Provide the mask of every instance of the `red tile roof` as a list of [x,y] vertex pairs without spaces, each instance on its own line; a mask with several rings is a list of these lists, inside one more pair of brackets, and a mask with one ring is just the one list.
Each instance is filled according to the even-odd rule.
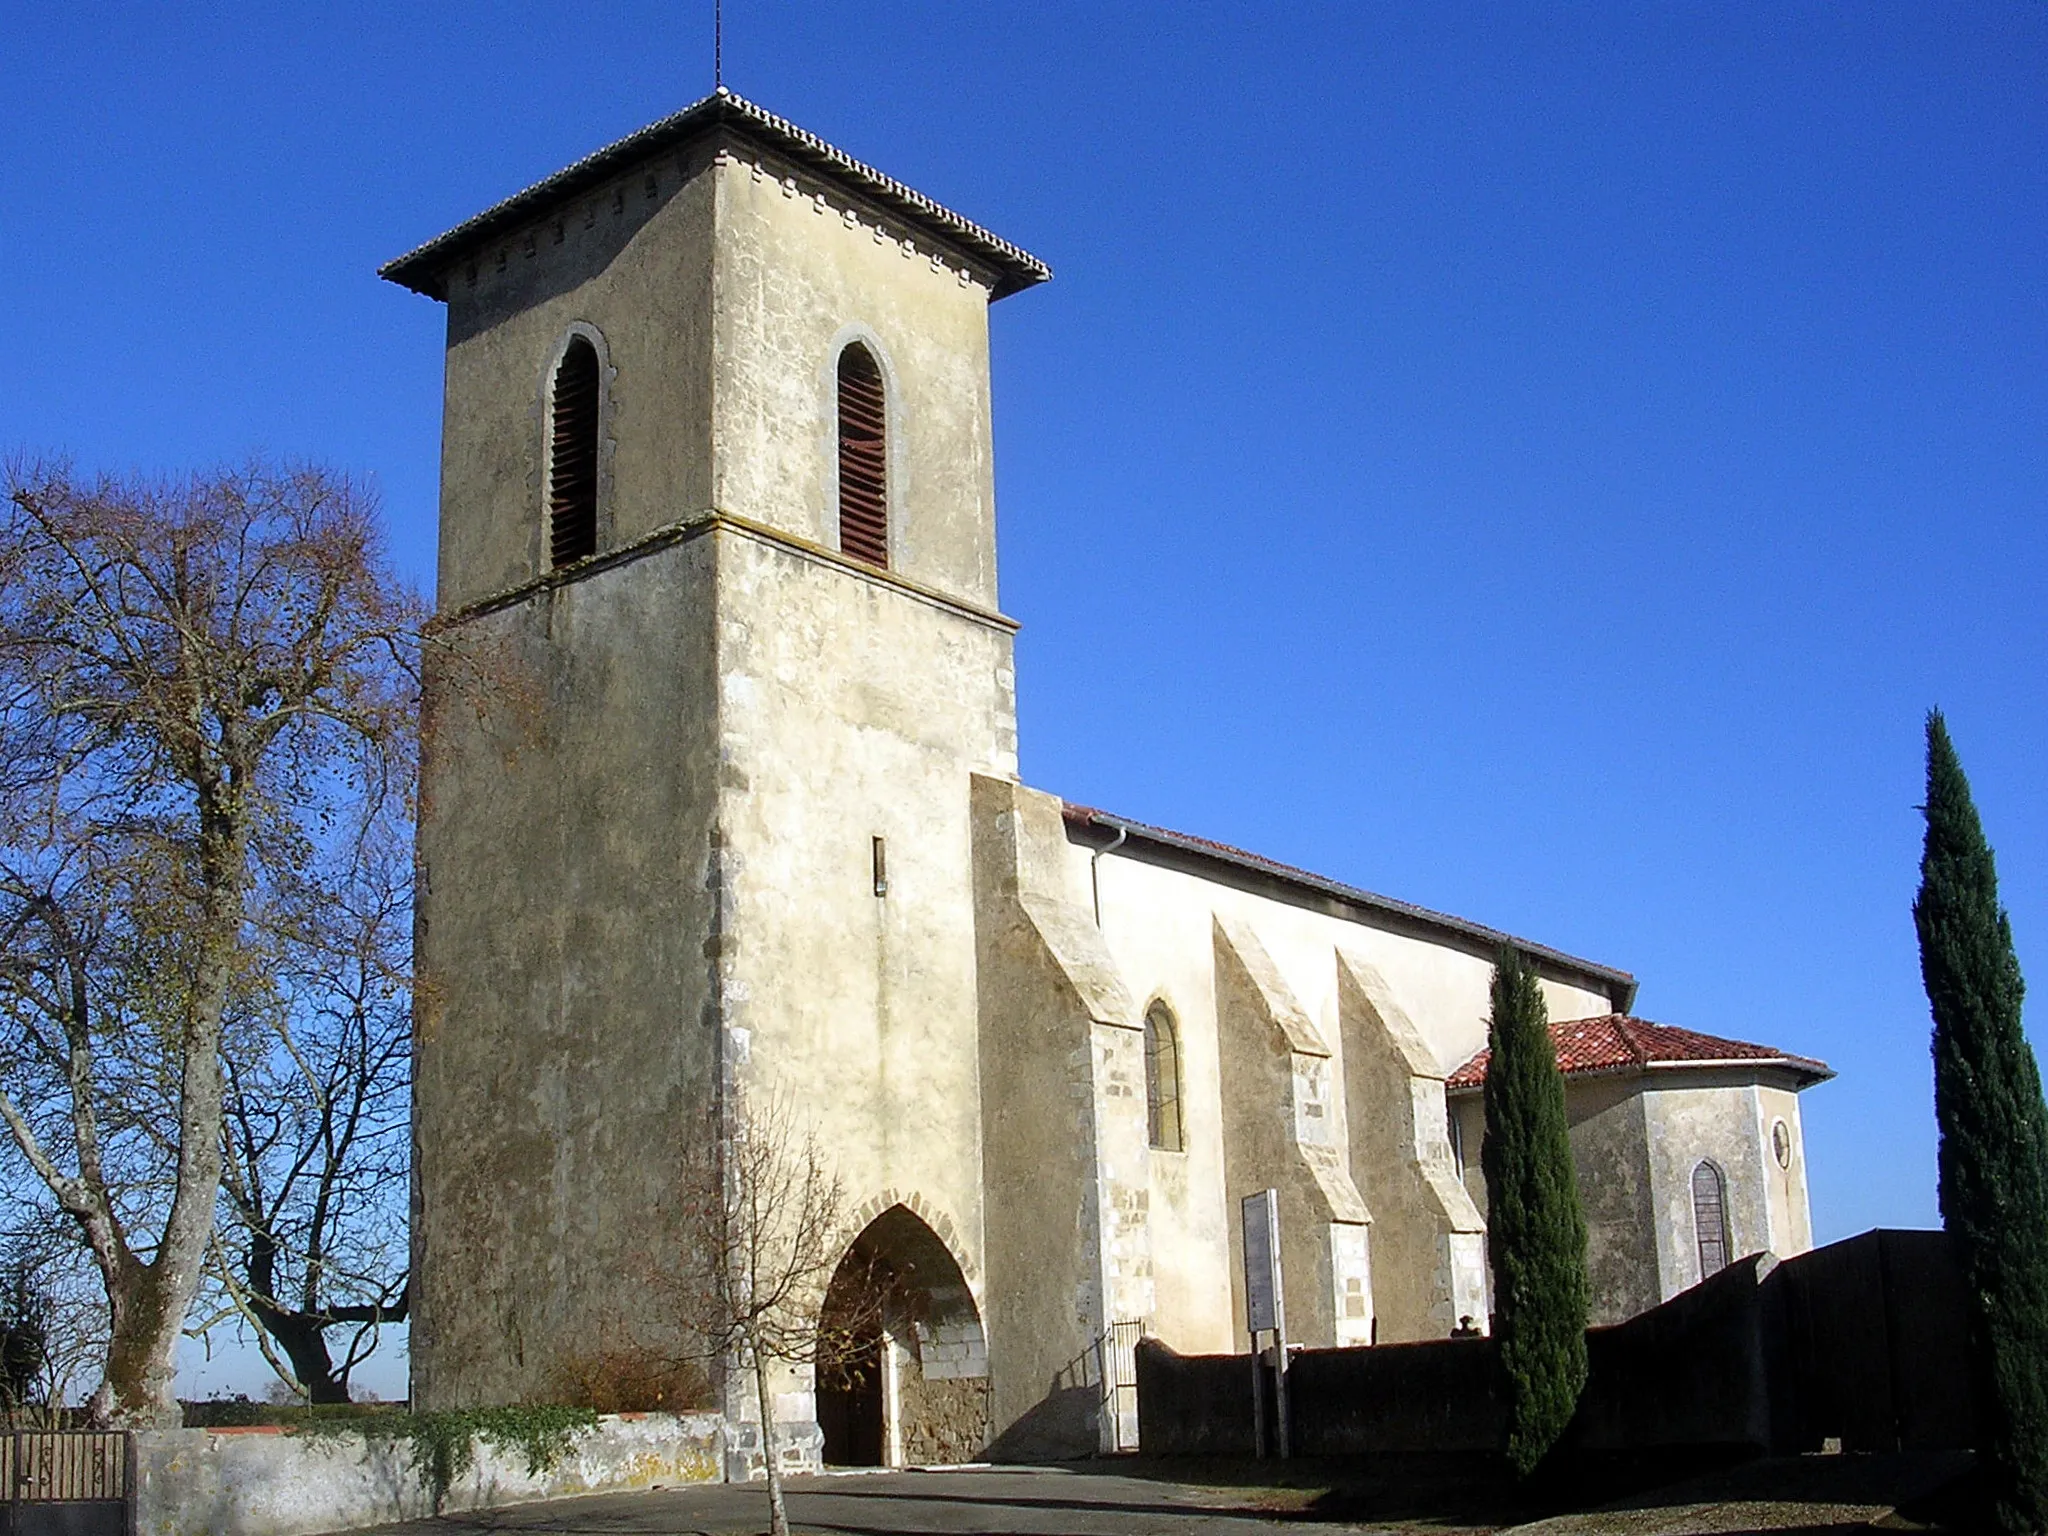
[[[1610,1074],[1732,1063],[1768,1065],[1786,1069],[1805,1079],[1801,1088],[1835,1075],[1824,1063],[1759,1044],[1737,1041],[1619,1014],[1559,1022],[1549,1026],[1561,1072],[1568,1076]],[[1485,1079],[1489,1054],[1484,1048],[1447,1078],[1445,1087],[1452,1092],[1477,1089]]]

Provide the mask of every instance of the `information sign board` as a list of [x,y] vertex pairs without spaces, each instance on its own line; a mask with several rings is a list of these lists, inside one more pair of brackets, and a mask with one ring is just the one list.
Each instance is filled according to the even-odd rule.
[[1248,1330],[1255,1334],[1265,1331],[1285,1332],[1276,1189],[1268,1189],[1242,1199],[1243,1247]]

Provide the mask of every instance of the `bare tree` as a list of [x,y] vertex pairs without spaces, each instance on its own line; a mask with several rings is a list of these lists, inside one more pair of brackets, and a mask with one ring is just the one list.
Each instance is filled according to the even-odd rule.
[[[214,1274],[230,1314],[251,1324],[264,1356],[293,1395],[315,1403],[348,1402],[350,1374],[375,1348],[383,1325],[406,1320],[409,1151],[410,979],[412,852],[407,805],[387,795],[355,808],[364,821],[331,842],[330,857],[301,877],[318,883],[317,899],[294,902],[295,925],[274,937],[279,957],[271,1015],[230,1021],[225,1052],[225,1221],[214,1251]],[[343,1330],[338,1358],[329,1331]]]
[[685,1305],[684,1331],[728,1371],[750,1371],[759,1411],[773,1536],[788,1532],[770,1381],[771,1368],[777,1364],[829,1369],[840,1363],[881,1315],[882,1297],[876,1287],[856,1287],[857,1302],[822,1318],[826,1288],[847,1246],[843,1186],[823,1155],[814,1130],[802,1122],[792,1101],[782,1093],[745,1094],[732,1088],[723,1116],[715,1115],[695,1149],[685,1205],[685,1261],[677,1293]]
[[224,1041],[231,1021],[278,1016],[278,938],[311,921],[321,882],[308,879],[345,808],[405,791],[417,693],[418,602],[390,573],[371,500],[345,480],[321,471],[261,465],[169,483],[76,479],[62,469],[11,467],[0,509],[0,1115],[18,1152],[87,1245],[105,1293],[109,1334],[103,1379],[91,1402],[98,1423],[175,1425],[174,1354],[212,1243],[223,1162]]

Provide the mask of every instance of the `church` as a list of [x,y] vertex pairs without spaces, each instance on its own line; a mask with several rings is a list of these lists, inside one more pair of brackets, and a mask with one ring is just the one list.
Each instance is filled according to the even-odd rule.
[[[794,125],[722,90],[492,207],[381,272],[447,307],[439,562],[420,793],[412,1377],[422,1408],[558,1399],[562,1379],[594,1352],[664,1347],[654,1294],[681,1241],[676,1193],[693,1136],[769,1093],[799,1104],[846,1193],[845,1238],[917,1286],[912,1319],[876,1338],[877,1378],[858,1387],[781,1369],[772,1405],[790,1466],[1087,1454],[1131,1444],[1135,1416],[1116,1379],[1114,1341],[1143,1332],[1187,1353],[1248,1349],[1240,1200],[1274,1190],[1289,1342],[1367,1348],[1487,1326],[1481,1096],[1491,961],[1511,941],[1537,966],[1564,1070],[1598,1321],[1633,1316],[1743,1254],[1811,1246],[1799,1093],[1829,1070],[1784,1051],[1635,1018],[1628,972],[1030,787],[1019,780],[1012,636],[997,584],[987,306],[1050,278],[1036,257]],[[741,1448],[759,1420],[754,1392],[734,1386],[720,1405]],[[457,664],[490,680],[481,700],[445,677]]]

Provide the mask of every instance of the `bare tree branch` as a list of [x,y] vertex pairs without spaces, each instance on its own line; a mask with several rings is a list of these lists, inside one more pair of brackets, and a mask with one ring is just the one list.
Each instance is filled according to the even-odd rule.
[[[103,1423],[174,1423],[173,1350],[207,1272],[260,1322],[264,1289],[218,1260],[217,1208],[276,1225],[279,1178],[292,1189],[339,1156],[347,1165],[398,1113],[381,1088],[360,1100],[344,1134],[297,1145],[305,1121],[291,1105],[232,1104],[232,1092],[269,1093],[285,1079],[330,1095],[343,1079],[323,1076],[317,1046],[299,1051],[302,1011],[333,1013],[310,956],[344,953],[331,916],[379,825],[403,820],[414,778],[422,604],[390,575],[372,505],[348,482],[316,469],[261,464],[172,483],[75,478],[61,467],[11,465],[0,504],[0,1075],[0,1108],[24,1176],[44,1187],[91,1253],[105,1294],[107,1356],[93,1411]],[[324,1307],[327,1274],[375,1274],[340,1229],[376,1206],[360,1170],[327,1180],[312,1235],[269,1232],[267,1255],[306,1277],[294,1300]],[[381,952],[358,969],[398,978],[375,995],[380,1020],[405,1014],[403,967]],[[335,1058],[388,1072],[400,1053]],[[345,1304],[373,1305],[383,1282],[366,1282]]]
[[888,1299],[880,1286],[861,1284],[849,1288],[847,1304],[828,1316],[825,1293],[849,1248],[844,1189],[810,1128],[787,1093],[728,1086],[723,1114],[714,1113],[692,1143],[683,1198],[684,1259],[671,1288],[684,1336],[696,1340],[703,1355],[728,1370],[750,1372],[759,1409],[773,1536],[788,1532],[769,1375],[775,1364],[833,1370],[858,1353],[862,1341],[878,1326]]

